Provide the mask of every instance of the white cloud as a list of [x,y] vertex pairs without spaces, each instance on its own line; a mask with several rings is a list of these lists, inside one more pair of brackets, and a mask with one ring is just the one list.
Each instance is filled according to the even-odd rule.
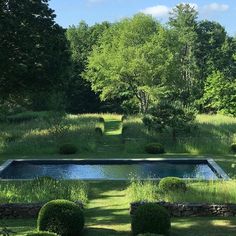
[[156,5],[158,6],[149,7],[142,10],[141,12],[143,12],[143,13],[151,15],[155,17],[161,17],[168,16],[168,15],[171,10],[172,9],[164,5]]
[[203,8],[204,12],[211,13],[209,12],[214,12],[219,11],[217,12],[221,11],[219,12],[224,12],[229,10],[229,5],[226,4],[212,3],[211,4],[203,6]]
[[[158,17],[167,17],[172,10],[174,8],[169,7],[165,5],[157,5],[155,6],[146,8],[141,11],[142,12],[146,14],[153,15],[151,16]],[[199,7],[198,6],[196,3],[181,3],[184,4],[189,4],[189,5],[197,10],[198,10]]]

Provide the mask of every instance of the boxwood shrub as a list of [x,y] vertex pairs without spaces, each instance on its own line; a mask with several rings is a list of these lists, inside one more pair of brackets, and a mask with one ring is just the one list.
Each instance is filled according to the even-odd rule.
[[101,128],[100,127],[96,127],[95,129],[95,133],[102,136],[103,134],[103,132]]
[[131,226],[133,235],[143,234],[148,233],[159,234],[168,235],[171,225],[170,216],[167,210],[163,207],[157,204],[153,203],[149,203],[138,207],[133,216],[132,217]]
[[187,189],[187,187],[185,181],[179,178],[175,177],[168,177],[161,179],[159,183],[159,190],[163,193],[173,192],[178,191],[184,191],[184,193]]
[[165,152],[163,145],[159,143],[149,143],[151,144],[147,144],[145,147],[145,151],[150,154],[161,154]]
[[101,117],[97,120],[101,123],[105,123],[105,121],[103,117]]
[[79,206],[72,202],[65,200],[53,200],[44,205],[41,209],[38,216],[37,225],[39,231],[48,231],[56,233],[61,236],[77,236],[81,235],[81,233],[84,227],[84,215],[83,211]]
[[68,144],[64,144],[59,147],[59,153],[62,154],[68,155],[77,153],[78,149],[77,148],[74,144],[66,143]]
[[123,122],[127,119],[127,115],[123,115],[121,119],[122,123]]
[[231,146],[231,151],[235,153],[236,153],[236,143],[232,143]]
[[57,234],[55,233],[44,231],[37,231],[33,232],[29,232],[24,235],[26,236],[57,236]]

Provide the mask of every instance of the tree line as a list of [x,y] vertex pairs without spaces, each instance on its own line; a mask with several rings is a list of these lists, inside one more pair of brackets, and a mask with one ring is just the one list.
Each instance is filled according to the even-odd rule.
[[54,11],[49,7],[48,0],[0,0],[0,101],[1,107],[11,107],[18,106],[33,110],[48,110],[63,107],[67,112],[74,113],[97,112],[102,111],[130,113],[148,113],[158,104],[166,104],[176,107],[176,103],[184,109],[193,109],[198,112],[222,112],[226,114],[236,115],[236,39],[228,35],[224,27],[217,22],[205,20],[199,22],[197,9],[188,4],[181,4],[176,6],[171,13],[167,24],[162,24],[152,17],[144,14],[137,14],[130,18],[126,18],[114,23],[105,22],[91,26],[81,21],[79,25],[64,29],[56,23]]

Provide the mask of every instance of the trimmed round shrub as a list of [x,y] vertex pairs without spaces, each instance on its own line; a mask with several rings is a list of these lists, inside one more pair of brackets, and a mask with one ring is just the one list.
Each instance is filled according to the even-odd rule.
[[127,119],[127,116],[125,115],[123,115],[121,119],[122,122]]
[[82,210],[79,206],[72,202],[65,200],[53,200],[44,205],[40,210],[37,222],[38,230],[41,231],[48,231],[56,233],[59,235],[64,236],[77,236],[81,235],[81,233],[84,227],[84,214]]
[[165,151],[163,145],[159,143],[151,143],[147,145],[146,144],[145,150],[147,153],[152,154],[163,154]]
[[30,232],[26,233],[26,236],[57,236],[57,234],[55,233],[44,231],[40,231],[36,232]]
[[105,121],[103,117],[101,117],[97,120],[101,123],[104,123]]
[[158,234],[168,235],[171,225],[170,216],[167,210],[163,207],[157,204],[153,203],[149,203],[138,207],[133,216],[132,217],[131,227],[134,235],[149,233]]
[[60,146],[59,151],[60,154],[66,154],[68,155],[77,153],[78,150],[76,146],[72,144],[71,144],[67,143],[69,144],[64,144]]
[[162,179],[161,179],[159,183],[159,188],[162,193],[165,193],[179,191],[184,191],[184,193],[187,189],[186,183],[182,179],[175,177],[167,177]]
[[100,127],[96,127],[95,129],[95,133],[102,136],[103,134],[103,132],[101,128]]
[[128,127],[127,126],[123,126],[122,129],[122,134],[123,136],[128,129]]
[[236,153],[236,143],[232,143],[231,146],[231,151],[235,153]]

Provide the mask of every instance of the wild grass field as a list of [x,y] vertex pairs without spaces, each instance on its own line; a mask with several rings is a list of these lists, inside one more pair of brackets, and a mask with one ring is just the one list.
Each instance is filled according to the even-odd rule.
[[155,202],[156,201],[177,202],[181,203],[182,202],[203,203],[220,204],[236,204],[236,180],[226,181],[207,181],[209,182],[201,181],[199,182],[187,181],[187,191],[176,191],[172,192],[164,193],[159,189],[158,182],[152,181],[145,181],[133,180],[127,190],[127,197],[130,202],[143,201]]
[[[20,115],[11,117],[7,122],[0,122],[0,153],[4,155],[30,155],[57,154],[59,146],[64,143],[71,143],[78,147],[78,153],[96,153],[107,135],[111,140],[110,145],[115,145],[117,140],[112,138],[120,135],[122,130],[122,147],[119,151],[120,153],[137,154],[145,154],[145,144],[152,142],[158,142],[163,144],[167,153],[185,153],[195,155],[209,154],[220,155],[225,155],[232,154],[230,150],[230,145],[236,141],[236,118],[220,115],[198,115],[196,121],[196,127],[192,129],[189,133],[182,133],[178,135],[177,140],[173,140],[169,132],[159,133],[149,131],[142,122],[141,116],[129,116],[121,123],[121,115],[113,114],[95,114],[73,115],[67,115],[61,119],[57,117],[51,117],[44,112],[40,113],[29,113],[27,118],[27,112],[23,120],[19,119]],[[95,131],[98,126],[103,133],[103,136]]]
[[28,181],[5,181],[0,183],[0,204],[9,203],[39,203],[37,202],[45,203],[52,200],[57,199],[64,199],[75,202],[79,200],[85,205],[88,201],[88,190],[89,192],[88,186],[85,182],[79,181],[56,180],[48,177],[44,177],[42,178],[38,178],[34,180]]
[[154,132],[148,131],[144,125],[142,121],[141,117],[133,116],[128,117],[124,122],[123,126],[124,131],[123,135],[127,145],[126,144],[125,151],[135,153],[139,152],[140,153],[144,151],[144,147],[147,142],[151,142],[155,141],[163,144],[165,148],[167,153],[187,153],[195,155],[210,154],[222,155],[230,154],[230,145],[236,141],[236,118],[226,116],[222,115],[198,115],[195,122],[196,127],[192,129],[189,133],[182,133],[178,135],[177,140],[172,140],[170,133],[166,132],[162,134]]
[[70,143],[76,146],[80,152],[95,152],[96,150],[99,139],[99,134],[97,134],[95,128],[100,127],[103,132],[104,128],[104,122],[98,118],[102,116],[98,114],[72,115],[67,115],[61,118],[56,116],[50,117],[50,114],[41,113],[37,113],[37,116],[31,116],[27,121],[25,117],[23,121],[11,118],[9,122],[0,122],[0,154],[29,155],[58,154],[59,146],[65,143]]

